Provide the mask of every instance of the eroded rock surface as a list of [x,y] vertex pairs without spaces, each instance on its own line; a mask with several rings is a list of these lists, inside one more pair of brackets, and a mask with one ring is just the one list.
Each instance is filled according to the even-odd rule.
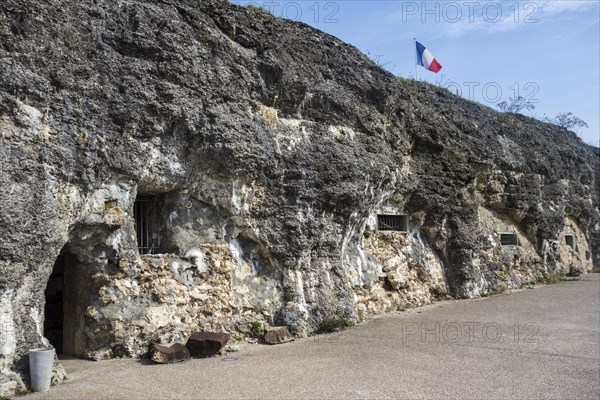
[[188,350],[183,344],[177,343],[163,345],[152,343],[149,351],[151,360],[157,363],[165,364],[169,364],[179,362],[186,361],[190,359],[190,355]]
[[[309,27],[218,1],[166,0],[134,1],[3,0],[0,4],[0,284],[0,397],[24,388],[27,381],[27,349],[44,345],[44,294],[58,259],[62,259],[63,286],[51,289],[64,296],[63,346],[66,353],[93,359],[142,354],[150,342],[185,342],[194,331],[222,331],[244,334],[258,321],[287,327],[295,334],[307,334],[326,318],[358,319],[399,307],[424,304],[448,295],[471,297],[532,283],[546,275],[575,269],[585,271],[600,265],[599,150],[582,143],[573,133],[518,115],[506,115],[453,96],[449,91],[397,78],[382,70],[353,47]],[[148,234],[152,254],[140,254],[135,220],[137,199],[152,202],[152,232]],[[408,215],[408,232],[383,232],[378,229],[379,214]],[[515,235],[517,245],[500,245],[504,235]]]
[[264,336],[264,342],[271,345],[280,344],[289,342],[293,340],[292,336],[286,327],[271,327],[266,329]]

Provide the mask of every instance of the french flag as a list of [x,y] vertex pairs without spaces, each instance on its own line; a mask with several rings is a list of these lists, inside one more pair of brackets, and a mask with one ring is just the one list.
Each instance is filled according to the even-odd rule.
[[422,66],[426,69],[433,72],[438,73],[442,69],[442,65],[438,62],[428,49],[419,42],[415,40],[416,44],[417,60],[418,65]]

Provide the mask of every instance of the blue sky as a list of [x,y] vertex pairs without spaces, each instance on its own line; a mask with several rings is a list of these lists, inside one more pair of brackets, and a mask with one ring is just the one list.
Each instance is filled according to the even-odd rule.
[[538,118],[547,115],[553,117],[559,112],[571,112],[586,121],[589,127],[577,130],[584,141],[598,145],[600,140],[600,0],[503,1],[476,0],[452,1],[348,0],[330,1],[298,0],[294,1],[276,0],[236,1],[231,2],[244,5],[253,4],[270,10],[274,15],[304,22],[352,44],[397,75],[414,79],[415,73],[413,46],[413,36],[425,45],[444,67],[438,75],[420,68],[419,79],[445,86],[465,97],[493,107],[499,102],[518,95],[529,98],[535,105],[535,110],[521,112]]

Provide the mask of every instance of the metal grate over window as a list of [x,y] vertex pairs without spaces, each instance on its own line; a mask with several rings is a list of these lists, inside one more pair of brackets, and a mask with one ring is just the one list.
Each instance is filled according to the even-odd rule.
[[501,245],[505,246],[510,245],[517,245],[519,244],[517,235],[514,233],[501,233],[500,236]]
[[408,232],[408,215],[377,215],[378,223],[378,231],[391,231]]
[[159,201],[157,196],[138,196],[134,205],[134,215],[139,254],[156,254],[160,252],[160,226],[158,222]]
[[572,235],[565,235],[565,241],[568,247],[574,248],[574,236]]

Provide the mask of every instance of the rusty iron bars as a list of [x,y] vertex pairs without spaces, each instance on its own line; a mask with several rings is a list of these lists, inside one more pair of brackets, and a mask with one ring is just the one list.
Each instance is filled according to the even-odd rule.
[[140,195],[136,199],[134,207],[134,215],[139,254],[158,254],[160,251],[160,227],[158,222],[159,208],[159,201],[158,196],[144,196]]
[[408,232],[408,215],[377,215],[378,227],[378,231],[391,231]]

